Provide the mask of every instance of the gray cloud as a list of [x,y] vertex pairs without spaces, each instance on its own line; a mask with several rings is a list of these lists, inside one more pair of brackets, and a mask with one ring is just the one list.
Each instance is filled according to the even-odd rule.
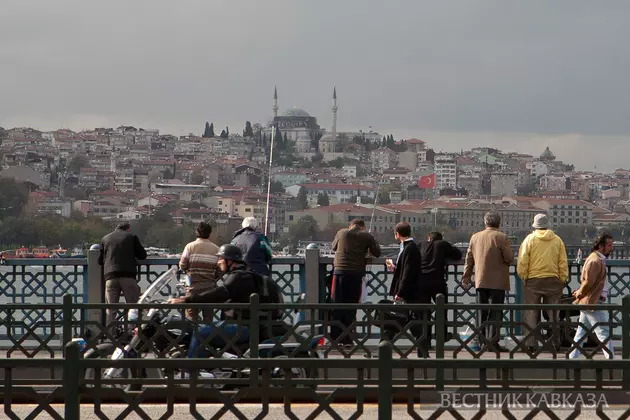
[[[630,27],[626,24],[630,3],[557,0],[451,2],[435,1],[320,0],[316,2],[229,0],[171,2],[162,0],[128,2],[116,0],[101,2],[35,0],[3,4],[0,20],[0,125],[31,125],[47,129],[59,127],[85,128],[97,125],[135,124],[176,132],[200,131],[207,119],[239,131],[245,120],[264,121],[270,114],[272,87],[278,85],[282,109],[297,105],[319,117],[324,126],[330,125],[330,93],[335,84],[339,94],[339,124],[342,129],[366,128],[371,124],[376,130],[451,138],[456,150],[487,138],[502,138],[503,148],[523,148],[534,137],[556,142],[559,149],[571,133],[582,147],[594,139],[624,139],[630,136],[630,85],[625,81],[630,67]],[[566,159],[582,159],[573,144],[567,151]]]

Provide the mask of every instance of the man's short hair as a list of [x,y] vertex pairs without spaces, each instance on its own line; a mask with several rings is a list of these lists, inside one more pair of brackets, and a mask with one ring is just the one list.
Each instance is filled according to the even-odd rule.
[[212,229],[211,225],[205,222],[201,222],[197,225],[196,230],[196,234],[197,238],[208,239],[212,233]]
[[490,211],[484,216],[484,220],[485,226],[493,228],[500,228],[501,224],[501,217],[499,213],[495,211]]
[[610,233],[606,232],[601,232],[603,233],[598,234],[595,239],[592,245],[591,252],[597,251],[600,247],[604,247],[609,239],[613,239],[612,235]]
[[411,227],[409,223],[405,222],[400,222],[396,224],[395,228],[395,232],[399,234],[399,236],[404,237],[406,238],[411,237]]
[[433,231],[434,232],[430,232],[428,236],[430,241],[432,241],[443,240],[443,236],[441,232]]
[[357,226],[363,228],[365,227],[365,222],[361,219],[354,219],[350,222],[350,226]]
[[117,229],[128,230],[130,229],[130,223],[128,222],[124,222],[117,225]]

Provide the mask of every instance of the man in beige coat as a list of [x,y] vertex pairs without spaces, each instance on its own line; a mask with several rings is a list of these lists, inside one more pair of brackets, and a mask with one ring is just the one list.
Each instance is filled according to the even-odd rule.
[[[590,254],[585,262],[581,272],[580,287],[573,292],[576,305],[593,305],[606,303],[608,296],[608,289],[606,261],[613,248],[613,237],[607,233],[601,233],[595,240]],[[578,357],[581,352],[581,348],[588,332],[593,328],[599,341],[604,344],[603,350],[605,358],[612,359],[614,355],[613,343],[610,335],[609,314],[607,310],[580,310],[579,325],[574,338],[574,349],[568,356],[572,359]]]
[[[507,235],[499,231],[501,223],[501,217],[497,212],[491,211],[485,215],[484,220],[486,228],[482,231],[474,234],[470,241],[465,260],[464,273],[462,277],[462,286],[466,289],[470,288],[474,266],[475,271],[474,275],[477,303],[482,304],[504,304],[506,292],[510,290],[509,273],[509,267],[514,258]],[[482,335],[489,344],[490,348],[495,351],[501,351],[499,344],[502,315],[502,310],[480,310],[477,314],[477,323],[478,327],[483,325]]]

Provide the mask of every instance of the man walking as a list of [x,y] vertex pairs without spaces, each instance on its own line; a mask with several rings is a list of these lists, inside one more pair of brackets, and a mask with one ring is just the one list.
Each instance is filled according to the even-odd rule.
[[[189,281],[186,288],[186,297],[205,292],[216,287],[218,266],[217,268],[219,247],[209,239],[212,232],[212,228],[208,223],[202,222],[196,226],[196,240],[187,244],[181,256],[179,265],[180,269],[188,275]],[[186,316],[191,319],[197,320],[199,312],[197,308],[186,309]],[[203,321],[212,322],[212,309],[203,309]]]
[[[130,232],[130,223],[122,223],[111,233],[102,238],[98,262],[103,268],[105,284],[105,300],[106,304],[118,303],[122,292],[127,303],[137,303],[140,296],[140,290],[137,280],[137,260],[143,260],[147,258],[147,253],[136,235]],[[106,326],[110,325],[115,319],[115,310],[106,309]]]
[[[536,214],[532,227],[536,229],[525,238],[520,247],[517,264],[517,273],[523,284],[525,304],[545,304],[552,305],[560,303],[565,285],[569,277],[567,257],[565,246],[561,238],[550,229],[548,218],[545,214]],[[535,351],[536,337],[534,333],[540,317],[540,310],[525,310],[525,322],[529,329],[529,336],[526,342],[531,351]],[[550,307],[547,311],[548,318],[552,325],[552,343],[555,349],[560,346],[560,335],[557,329],[557,311]]]
[[[581,272],[580,287],[574,292],[575,304],[582,305],[592,305],[605,303],[608,296],[608,289],[606,260],[612,251],[614,242],[612,236],[607,233],[599,234],[595,240],[589,256],[586,260]],[[614,358],[614,349],[609,324],[609,312],[605,310],[580,310],[579,325],[573,340],[574,350],[569,354],[571,359],[579,357],[582,345],[581,341],[593,327],[598,340],[605,346],[603,350],[605,358],[610,359]]]
[[245,217],[242,223],[242,228],[235,233],[231,244],[239,247],[244,255],[244,259],[251,270],[260,275],[265,276],[270,276],[269,263],[272,257],[272,249],[266,236],[262,233],[257,231],[258,223],[254,217]]
[[[470,288],[474,266],[475,272],[475,283],[477,303],[482,304],[504,304],[506,291],[510,291],[509,276],[509,267],[514,258],[507,235],[499,231],[501,223],[501,217],[496,211],[490,211],[484,216],[485,230],[475,233],[470,240],[465,260],[464,273],[462,277],[462,286],[466,289]],[[488,347],[497,352],[502,350],[499,344],[502,315],[502,310],[488,310],[484,309],[477,312],[477,327],[484,326],[482,333],[482,339],[489,343]]]
[[[411,235],[411,226],[406,222],[400,222],[395,226],[394,235],[396,241],[400,243],[400,251],[396,260],[393,278],[389,293],[397,303],[420,303],[420,291],[418,279],[420,271],[420,253]],[[418,349],[418,356],[426,358],[428,355],[429,344],[428,339],[428,324],[429,320],[428,315],[422,311],[415,314],[415,318],[422,324],[411,327],[411,332],[418,341],[419,338]],[[410,317],[409,321],[413,321],[413,317]],[[386,337],[391,340],[393,337]],[[388,330],[385,335],[389,335]]]
[[[362,282],[366,269],[366,259],[368,250],[372,257],[378,258],[381,254],[380,247],[372,235],[365,231],[365,222],[359,219],[355,219],[350,222],[349,228],[342,229],[336,234],[331,247],[335,253],[331,296],[333,303],[347,303],[356,304],[360,301],[362,289]],[[356,310],[348,309],[332,310],[332,319],[341,325],[331,325],[331,338],[336,341],[341,338],[341,344],[352,345],[352,339],[348,330],[351,324],[356,321]]]
[[[437,303],[436,299],[438,294],[443,294],[446,300],[448,295],[446,272],[446,265],[449,260],[454,261],[458,261],[462,259],[462,252],[447,241],[443,240],[443,235],[439,232],[430,232],[426,240],[420,245],[421,265],[421,271],[419,284],[420,290],[420,303]],[[448,328],[445,322],[444,330],[445,334],[445,340],[449,341],[453,335],[448,333]],[[447,314],[445,310],[444,319],[447,320]],[[430,329],[428,340],[431,340]]]

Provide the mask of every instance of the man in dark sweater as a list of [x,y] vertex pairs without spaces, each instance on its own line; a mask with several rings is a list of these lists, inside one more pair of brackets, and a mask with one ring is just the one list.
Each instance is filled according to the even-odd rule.
[[[447,297],[446,263],[450,260],[460,261],[462,257],[462,252],[445,240],[440,232],[431,232],[428,236],[426,241],[421,244],[420,249],[421,260],[420,287],[420,303],[427,303],[436,302],[436,298],[438,294],[442,294]],[[445,337],[447,342],[452,338],[452,334],[448,334],[448,329],[445,324]],[[429,329],[429,343],[431,338],[431,333]],[[445,312],[445,321],[448,314]]]
[[[381,256],[381,250],[379,245],[371,234],[365,231],[365,221],[358,219],[353,219],[348,228],[342,229],[336,234],[331,247],[335,252],[333,277],[331,294],[333,303],[359,303],[361,296],[362,281],[366,270],[366,258],[369,251],[372,257],[377,258]],[[331,325],[331,338],[343,344],[352,345],[349,328],[356,319],[356,310],[346,309],[332,311],[333,325]]]
[[[136,303],[141,295],[137,280],[137,260],[143,260],[147,258],[147,253],[137,236],[130,232],[130,223],[122,223],[111,233],[102,238],[98,262],[103,268],[105,284],[105,303],[119,303],[121,293],[125,296],[125,303]],[[115,318],[116,310],[106,309],[106,325],[110,324]]]

